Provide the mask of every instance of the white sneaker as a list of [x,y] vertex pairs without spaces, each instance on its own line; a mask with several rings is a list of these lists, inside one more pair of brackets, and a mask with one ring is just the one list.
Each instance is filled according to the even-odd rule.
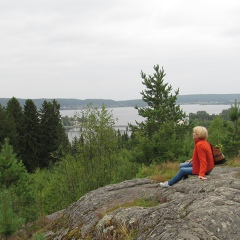
[[165,187],[170,187],[170,184],[169,186],[168,181],[164,181],[166,182],[162,182],[161,181],[160,186]]

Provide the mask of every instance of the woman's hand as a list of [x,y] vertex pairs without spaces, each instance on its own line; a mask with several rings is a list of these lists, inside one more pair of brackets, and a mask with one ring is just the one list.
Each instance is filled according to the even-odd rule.
[[199,179],[203,180],[207,180],[207,178],[202,176],[198,176]]
[[192,161],[192,159],[190,159],[185,162],[188,162],[190,164]]

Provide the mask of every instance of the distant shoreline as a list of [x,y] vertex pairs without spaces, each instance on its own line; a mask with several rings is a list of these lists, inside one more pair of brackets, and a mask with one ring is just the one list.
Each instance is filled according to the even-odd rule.
[[[62,110],[74,110],[81,109],[85,107],[90,104],[91,104],[97,107],[104,105],[109,108],[109,107],[113,108],[118,107],[136,107],[134,106],[143,107],[148,105],[142,99],[126,100],[117,101],[109,99],[87,99],[83,100],[79,99],[75,99],[55,98],[58,102],[60,105]],[[240,94],[194,94],[192,95],[178,95],[177,102],[175,103],[182,105],[189,104],[212,105],[231,105],[235,103],[235,99],[239,104],[240,100]],[[52,101],[54,98],[47,99],[43,98],[41,99],[32,99],[39,110],[41,108],[44,101]],[[0,102],[1,106],[5,107],[10,98],[0,98]],[[25,103],[26,99],[17,98],[21,106],[23,107]]]

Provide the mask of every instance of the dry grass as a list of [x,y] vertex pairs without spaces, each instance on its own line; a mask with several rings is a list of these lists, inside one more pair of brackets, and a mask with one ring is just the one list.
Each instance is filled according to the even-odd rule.
[[[116,224],[118,225],[118,232],[122,235],[124,240],[130,240],[135,239],[136,232],[137,231],[133,230],[130,231],[127,226],[125,222],[121,223]],[[120,239],[122,239],[121,237]]]
[[149,174],[151,179],[161,182],[164,181],[171,179],[177,173],[179,169],[179,163],[177,162],[167,162],[157,165],[151,166],[148,168],[154,168],[154,171],[150,171],[151,174]]
[[231,159],[227,159],[227,161],[226,165],[229,166],[236,167],[240,167],[240,156],[236,156],[238,157],[235,157]]
[[[240,156],[237,156],[237,157],[227,160],[226,166],[235,167],[240,167]],[[236,175],[236,177],[240,178],[240,170]]]

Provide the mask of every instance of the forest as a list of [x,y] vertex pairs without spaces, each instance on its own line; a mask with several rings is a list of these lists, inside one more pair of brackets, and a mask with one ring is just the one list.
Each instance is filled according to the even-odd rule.
[[[50,101],[44,100],[39,109],[32,99],[26,99],[23,107],[17,98],[13,97],[7,101],[5,106],[0,105],[0,200],[0,234],[7,239],[17,233],[19,229],[29,223],[33,223],[45,216],[65,208],[85,194],[90,191],[106,185],[138,177],[146,177],[144,170],[147,167],[155,168],[157,165],[168,162],[183,162],[191,157],[194,144],[192,138],[192,128],[198,125],[207,127],[209,134],[208,140],[215,145],[221,145],[225,155],[229,159],[239,156],[240,136],[239,129],[240,109],[238,100],[233,101],[232,107],[218,115],[210,115],[204,111],[186,116],[178,103],[179,90],[173,90],[171,85],[164,82],[165,70],[156,65],[152,77],[141,72],[143,87],[141,94],[145,106],[135,106],[138,112],[145,120],[134,125],[129,125],[131,132],[130,136],[126,133],[122,133],[114,129],[115,121],[112,113],[108,111],[106,106],[102,103],[101,108],[89,103],[86,108],[82,110],[80,119],[79,137],[69,142],[60,113],[61,106],[58,101],[54,99]],[[33,224],[29,234],[34,234],[37,230],[37,226]]]

